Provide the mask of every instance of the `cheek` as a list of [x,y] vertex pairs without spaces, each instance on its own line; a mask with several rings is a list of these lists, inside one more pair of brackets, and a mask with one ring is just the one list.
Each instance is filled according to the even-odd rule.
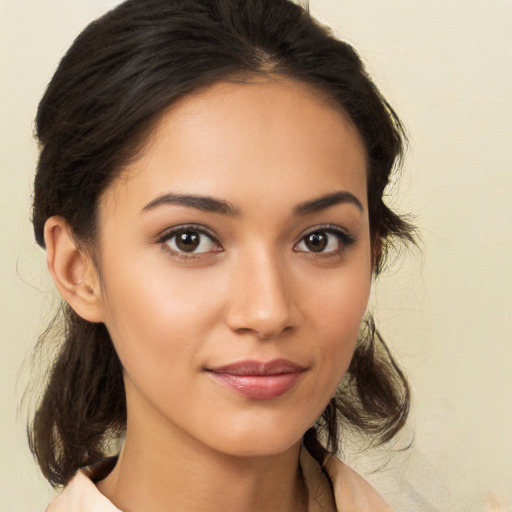
[[[119,263],[106,269],[105,274],[109,276],[104,288],[104,310],[105,322],[124,367],[130,373],[131,366],[136,366],[135,371],[144,367],[150,371],[178,358],[180,354],[187,353],[194,354],[194,349],[203,342],[201,335],[218,317],[218,301],[213,293],[214,286],[205,289],[201,285],[205,278],[189,272],[177,271],[171,272],[169,266],[137,258],[137,266],[130,265],[128,261]],[[189,364],[194,365],[194,359]]]
[[333,277],[321,287],[322,293],[310,297],[309,320],[312,330],[312,337],[316,342],[316,349],[319,360],[325,370],[323,377],[329,380],[329,389],[333,392],[347,370],[354,352],[358,337],[360,326],[367,308],[371,284],[370,266],[363,265],[358,269],[354,267],[348,273],[342,272],[337,276]]
[[[311,275],[308,282],[301,292],[304,310],[308,312],[309,322],[314,324],[320,335],[328,337],[357,331],[367,308],[371,285],[371,267],[369,255],[360,259],[354,258],[357,263],[343,266],[338,270],[325,274],[319,273]],[[364,251],[363,256],[368,255]]]

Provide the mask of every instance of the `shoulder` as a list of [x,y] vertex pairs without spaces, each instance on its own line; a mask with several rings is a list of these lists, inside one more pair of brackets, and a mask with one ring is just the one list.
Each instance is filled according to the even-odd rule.
[[[310,510],[315,510],[343,512],[392,512],[390,507],[374,488],[358,473],[336,457],[330,454],[316,442],[313,447],[304,445],[301,454],[301,465],[310,497]],[[317,508],[311,507],[312,503],[320,504]]]
[[62,493],[52,501],[45,512],[122,512],[111,503],[105,496],[101,494],[92,480],[87,470],[80,470],[73,478],[64,489]]
[[334,456],[329,454],[324,459],[323,466],[331,480],[336,503],[340,512],[392,512],[390,507],[373,487],[360,475],[354,470]]

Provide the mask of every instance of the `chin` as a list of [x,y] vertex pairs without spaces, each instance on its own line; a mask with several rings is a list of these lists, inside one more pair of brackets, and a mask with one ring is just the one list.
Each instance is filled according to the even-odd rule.
[[269,439],[261,440],[253,439],[247,441],[247,444],[243,445],[234,445],[226,446],[222,452],[232,457],[247,458],[272,457],[278,456],[286,452],[296,445],[300,442],[300,438],[291,443],[280,442],[276,443]]
[[282,424],[280,427],[243,429],[229,428],[229,437],[219,443],[215,443],[217,446],[217,450],[232,456],[241,457],[267,457],[279,455],[289,450],[300,442],[306,429],[283,429]]

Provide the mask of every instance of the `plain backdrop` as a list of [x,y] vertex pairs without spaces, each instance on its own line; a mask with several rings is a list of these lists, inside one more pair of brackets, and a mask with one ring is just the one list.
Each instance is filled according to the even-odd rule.
[[[311,11],[357,48],[380,87],[403,119],[410,135],[410,147],[400,186],[390,189],[390,201],[402,211],[414,212],[423,237],[422,252],[412,252],[383,276],[373,291],[372,307],[384,336],[406,370],[414,389],[414,410],[404,440],[414,436],[413,446],[403,453],[389,448],[371,453],[347,452],[347,459],[371,479],[397,511],[468,512],[490,510],[511,510],[512,490],[512,202],[511,137],[512,115],[512,2],[508,0],[311,0]],[[0,239],[1,288],[0,321],[0,510],[28,512],[42,511],[53,493],[39,474],[26,445],[26,414],[20,404],[30,377],[30,355],[39,333],[44,329],[57,302],[45,270],[45,255],[33,242],[30,221],[30,197],[37,152],[32,135],[36,105],[61,56],[84,25],[116,3],[108,0],[0,0],[0,205],[2,232]]]

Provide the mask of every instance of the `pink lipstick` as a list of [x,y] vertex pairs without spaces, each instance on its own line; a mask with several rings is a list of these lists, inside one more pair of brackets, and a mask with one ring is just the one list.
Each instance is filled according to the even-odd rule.
[[280,397],[292,388],[302,376],[306,368],[290,361],[283,359],[279,359],[268,362],[252,361],[242,361],[223,366],[208,369],[212,376],[218,380],[223,384],[233,389],[240,394],[248,398],[255,400],[271,400]]

